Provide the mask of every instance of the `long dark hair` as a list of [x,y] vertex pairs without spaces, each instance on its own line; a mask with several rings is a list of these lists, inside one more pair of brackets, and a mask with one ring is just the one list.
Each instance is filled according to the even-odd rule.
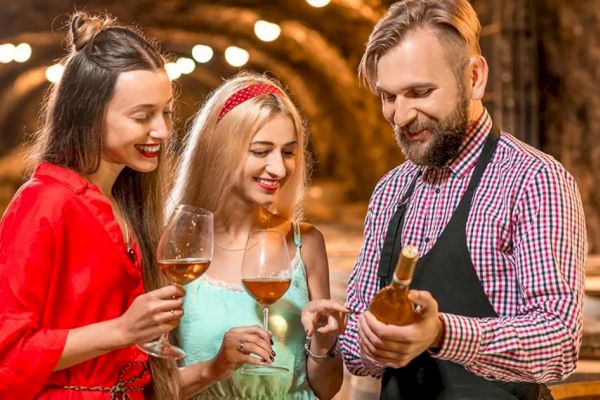
[[[115,20],[107,16],[91,16],[83,12],[75,12],[71,18],[67,41],[69,52],[62,61],[64,71],[60,81],[51,88],[46,99],[44,109],[44,123],[35,137],[30,158],[32,165],[44,161],[72,169],[83,175],[95,172],[99,168],[103,143],[102,134],[106,106],[112,97],[118,76],[123,72],[135,70],[147,70],[156,71],[164,68],[165,61],[156,43],[146,38],[133,27],[115,25]],[[155,251],[163,218],[164,195],[162,187],[167,162],[163,151],[158,169],[148,173],[140,173],[126,167],[119,175],[112,188],[112,193],[135,234],[142,251],[144,284],[147,291],[164,285],[157,267]],[[160,399],[179,399],[178,371],[174,363],[152,358],[151,363],[154,397]]]

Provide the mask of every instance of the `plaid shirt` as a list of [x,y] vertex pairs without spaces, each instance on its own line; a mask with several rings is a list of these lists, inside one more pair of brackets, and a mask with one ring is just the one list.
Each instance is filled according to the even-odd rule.
[[[483,176],[473,199],[466,227],[468,246],[473,264],[485,292],[499,318],[474,318],[444,313],[440,314],[446,326],[445,337],[441,350],[432,356],[460,364],[475,374],[494,380],[547,382],[563,379],[575,369],[582,333],[582,306],[584,272],[587,244],[584,216],[577,186],[572,176],[553,158],[502,132],[495,154]],[[379,289],[377,270],[387,227],[399,202],[418,170],[423,170],[407,208],[401,242],[418,244],[421,256],[431,249],[452,215],[466,189],[492,122],[485,110],[479,120],[470,127],[467,139],[457,159],[445,168],[424,168],[407,161],[384,176],[375,189],[371,198],[365,222],[364,241],[347,288],[347,305],[352,311],[346,331],[340,340],[346,366],[353,374],[381,376],[385,367],[361,357],[357,325],[358,316],[367,309],[372,298]]]

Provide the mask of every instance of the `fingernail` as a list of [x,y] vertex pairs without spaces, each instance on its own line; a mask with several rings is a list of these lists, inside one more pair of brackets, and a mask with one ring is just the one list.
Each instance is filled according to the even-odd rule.
[[271,362],[275,361],[274,360],[274,358],[272,355],[270,358]]
[[275,351],[273,349],[271,353],[274,358],[276,355]]
[[270,344],[273,345],[274,343],[272,337],[270,339]]

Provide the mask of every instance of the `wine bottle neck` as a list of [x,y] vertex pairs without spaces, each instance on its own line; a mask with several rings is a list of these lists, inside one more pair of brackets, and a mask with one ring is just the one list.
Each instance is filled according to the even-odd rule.
[[411,280],[410,279],[406,280],[401,280],[395,275],[394,274],[391,284],[396,287],[404,290],[408,290]]

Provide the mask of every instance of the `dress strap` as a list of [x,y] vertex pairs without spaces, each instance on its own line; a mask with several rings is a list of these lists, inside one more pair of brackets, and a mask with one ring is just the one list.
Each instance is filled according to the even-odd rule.
[[300,224],[297,222],[293,222],[292,224],[294,232],[294,240],[295,246],[299,249],[300,249],[302,245],[301,241]]

